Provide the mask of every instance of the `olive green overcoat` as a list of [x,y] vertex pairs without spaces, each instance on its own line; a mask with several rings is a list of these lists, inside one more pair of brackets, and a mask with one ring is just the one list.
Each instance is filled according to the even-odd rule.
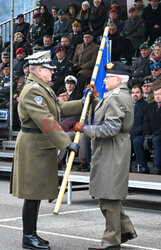
[[22,131],[19,133],[16,141],[16,145],[14,157],[14,162],[12,184],[12,195],[18,198],[29,199],[36,199],[40,200],[45,199],[53,199],[57,197],[58,189],[57,154],[57,149],[61,150],[69,146],[72,143],[67,134],[63,131],[59,125],[60,115],[67,116],[77,115],[81,113],[82,107],[81,101],[75,101],[60,103],[57,99],[53,90],[43,81],[34,74],[30,74],[28,78],[27,82],[20,95],[18,110],[19,115],[22,127],[29,128],[40,129],[43,133],[26,133]]

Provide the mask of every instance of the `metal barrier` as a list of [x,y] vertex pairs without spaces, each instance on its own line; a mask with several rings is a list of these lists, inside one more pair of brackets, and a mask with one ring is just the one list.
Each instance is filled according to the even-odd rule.
[[[11,19],[8,20],[0,24],[0,34],[2,37],[3,44],[4,43],[8,41],[10,41],[10,37],[11,23]],[[32,17],[34,12],[39,10],[39,7],[32,9],[24,13],[25,21],[30,23],[31,25],[32,23]],[[14,22],[16,18],[15,16],[14,20]]]

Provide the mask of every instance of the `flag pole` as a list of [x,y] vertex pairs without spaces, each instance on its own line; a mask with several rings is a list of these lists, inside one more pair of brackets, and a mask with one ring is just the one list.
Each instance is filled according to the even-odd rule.
[[[74,160],[75,154],[74,150],[73,152],[72,150],[69,155],[68,161],[66,167],[66,168],[62,182],[60,189],[55,206],[54,210],[54,214],[58,214],[60,209],[61,205],[64,195],[67,184],[72,166]],[[103,52],[104,46],[105,48],[105,42],[106,44],[109,29],[107,26],[104,31],[103,36],[97,57],[92,76],[90,83],[90,84],[94,85],[97,75],[101,60]],[[86,116],[88,109],[90,103],[91,93],[88,93],[86,97],[80,120],[80,122],[84,123],[86,118]],[[78,144],[79,142],[80,137],[80,133],[78,130],[75,135],[74,142]]]
[[[101,42],[99,50],[96,61],[95,65],[91,79],[91,80],[90,84],[94,85],[95,83],[98,72],[100,65],[103,53],[103,52],[105,45],[106,42],[108,38],[109,27],[108,26],[106,27],[105,28]],[[107,50],[108,48],[108,43],[107,45]]]

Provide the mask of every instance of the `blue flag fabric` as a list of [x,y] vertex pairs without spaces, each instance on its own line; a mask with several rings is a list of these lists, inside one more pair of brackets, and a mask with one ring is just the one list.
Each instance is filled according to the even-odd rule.
[[[102,56],[102,57],[98,71],[97,77],[95,81],[95,85],[98,93],[99,93],[99,97],[102,99],[105,92],[107,92],[106,88],[105,90],[105,85],[103,81],[106,75],[106,70],[105,72],[104,66],[111,61],[111,42],[113,41],[110,40],[106,41]],[[108,43],[108,47],[107,45]]]
[[[106,41],[102,56],[101,62],[100,63],[96,80],[94,79],[90,79],[95,81],[95,85],[98,93],[99,93],[99,97],[102,99],[105,92],[107,92],[106,88],[105,90],[105,85],[103,81],[106,75],[106,70],[105,72],[104,66],[109,62],[111,62],[111,52],[112,42],[113,41],[109,40],[107,41]],[[93,125],[94,123],[94,111],[93,109],[90,119],[90,124],[89,121],[89,115],[87,111],[87,115],[86,119],[88,125],[89,124]],[[108,47],[107,49],[107,45],[108,43]],[[85,94],[85,89],[84,92]]]

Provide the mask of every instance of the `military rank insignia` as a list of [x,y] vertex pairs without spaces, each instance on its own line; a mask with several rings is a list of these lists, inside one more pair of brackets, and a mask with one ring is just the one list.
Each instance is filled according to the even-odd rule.
[[112,62],[106,64],[106,69],[112,69],[114,65]]
[[34,98],[35,102],[39,105],[43,104],[42,103],[43,98],[40,96],[38,96]]

